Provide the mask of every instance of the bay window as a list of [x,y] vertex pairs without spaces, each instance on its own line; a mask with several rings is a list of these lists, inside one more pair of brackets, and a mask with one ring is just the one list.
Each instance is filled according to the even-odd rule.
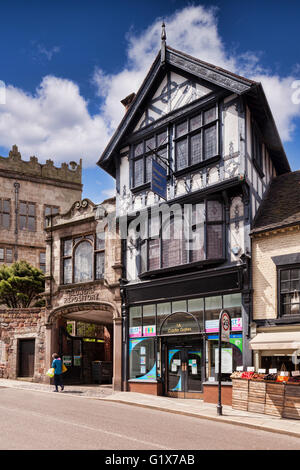
[[62,240],[62,283],[64,284],[79,283],[102,279],[104,276],[104,270],[105,250],[104,252],[105,239],[98,235],[90,234],[83,236],[78,236]]
[[163,213],[158,213],[154,219],[150,219],[150,213],[148,224],[148,237],[140,241],[140,274],[157,270],[167,268],[183,265],[190,263],[213,260],[222,260],[224,256],[224,227],[223,204],[218,200],[207,200],[200,203],[191,205],[186,205],[181,217],[170,212],[168,219]]

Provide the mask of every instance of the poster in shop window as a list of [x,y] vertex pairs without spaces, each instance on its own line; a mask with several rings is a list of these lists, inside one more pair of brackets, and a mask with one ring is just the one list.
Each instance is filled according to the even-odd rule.
[[[232,349],[230,348],[222,348],[222,367],[221,372],[224,374],[231,374],[232,372],[233,358],[232,353]],[[215,373],[218,373],[218,357],[219,359],[218,353],[219,349],[217,347],[215,350]]]

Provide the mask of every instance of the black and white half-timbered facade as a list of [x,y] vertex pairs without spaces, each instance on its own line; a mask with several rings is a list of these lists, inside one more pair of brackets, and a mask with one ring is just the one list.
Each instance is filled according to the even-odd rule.
[[[122,102],[127,106],[126,113],[99,160],[98,164],[116,179],[117,206],[116,213],[123,245],[123,273],[121,283],[123,326],[123,389],[185,397],[199,397],[205,383],[217,379],[218,318],[222,307],[231,313],[232,325],[230,343],[223,348],[222,372],[224,381],[229,380],[230,374],[238,365],[251,366],[252,358],[249,347],[251,315],[251,247],[249,235],[251,224],[265,191],[274,176],[291,171],[261,84],[189,56],[166,45],[163,27],[161,49],[136,95],[132,94]],[[166,198],[162,198],[153,189],[152,164],[154,160],[166,169],[167,177]]]

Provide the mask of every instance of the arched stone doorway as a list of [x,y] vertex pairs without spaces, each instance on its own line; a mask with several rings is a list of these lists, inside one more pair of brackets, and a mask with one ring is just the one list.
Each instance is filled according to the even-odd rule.
[[[49,364],[51,361],[51,354],[58,351],[64,358],[66,365],[69,369],[69,381],[76,383],[93,383],[92,362],[97,360],[107,363],[111,362],[112,374],[112,382],[114,390],[121,390],[121,352],[122,338],[121,317],[117,305],[109,302],[104,302],[89,301],[78,303],[66,304],[53,309],[49,314],[47,321],[47,329],[48,335],[46,356]],[[95,333],[94,338],[90,333],[86,334],[82,333],[82,326],[89,325]],[[78,335],[77,325],[81,324],[81,333]],[[103,337],[101,337],[101,328],[103,328]],[[72,331],[72,324],[76,326]]]

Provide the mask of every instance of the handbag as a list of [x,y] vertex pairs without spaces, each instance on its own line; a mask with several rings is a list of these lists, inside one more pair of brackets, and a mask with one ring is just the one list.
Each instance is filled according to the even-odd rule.
[[62,373],[64,373],[68,370],[64,363],[62,365]]
[[46,375],[47,375],[51,378],[55,377],[54,376],[54,368],[49,368],[47,372],[46,371]]

